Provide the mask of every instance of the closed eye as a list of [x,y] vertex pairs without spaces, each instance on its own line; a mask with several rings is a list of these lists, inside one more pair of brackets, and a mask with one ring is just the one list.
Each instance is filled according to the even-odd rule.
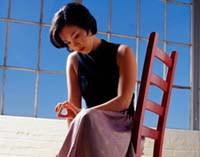
[[74,39],[78,39],[79,35],[80,34],[76,34],[74,37]]
[[72,44],[71,43],[71,42],[66,41],[68,40],[63,40],[64,43],[68,45]]
[[71,34],[73,35],[71,37],[74,39],[78,39],[80,35],[79,31],[77,31]]

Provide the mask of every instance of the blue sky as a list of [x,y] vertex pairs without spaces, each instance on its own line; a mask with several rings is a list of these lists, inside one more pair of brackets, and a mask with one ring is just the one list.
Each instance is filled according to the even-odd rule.
[[[57,49],[52,46],[49,40],[49,26],[43,26],[41,36],[41,47],[39,47],[40,56],[39,65],[42,71],[39,75],[38,90],[38,117],[47,118],[57,118],[54,109],[57,102],[64,101],[67,97],[67,93],[65,75],[65,66],[68,53],[65,49]],[[126,3],[120,3],[117,1],[112,1],[111,33],[135,36],[139,27],[139,37],[147,39],[150,32],[155,31],[159,33],[159,40],[164,41],[164,3],[159,0],[150,1],[148,0],[140,0],[140,22],[137,26],[137,0],[126,0]],[[190,7],[181,5],[167,4],[166,33],[166,40],[172,42],[165,47],[169,54],[172,50],[177,50],[179,54],[174,84],[185,87],[190,87],[190,46]],[[7,60],[6,65],[10,67],[36,69],[38,64],[38,59],[39,33],[40,27],[36,24],[24,24],[17,22],[9,22]],[[6,69],[6,76],[4,102],[4,114],[8,115],[25,116],[33,116],[34,110],[35,87],[35,83],[37,75],[34,71],[26,71],[11,69]],[[172,128],[189,129],[189,114],[190,90],[174,88],[172,94],[167,124],[167,127]],[[17,20],[39,22],[40,18],[40,0],[11,0],[11,11],[10,18]],[[97,20],[99,32],[107,32],[108,28],[108,0],[102,0],[94,1],[90,0],[83,0],[83,4],[86,5]],[[3,70],[6,33],[6,20],[8,13],[8,0],[1,0],[0,3],[1,8],[0,13],[0,67],[0,87],[2,90]],[[133,48],[135,55],[138,53],[138,80],[140,80],[147,44],[147,40],[139,40],[139,44],[138,51],[136,51],[136,40],[114,36],[111,36],[111,42],[123,43],[129,45]],[[55,12],[66,3],[71,1],[63,0],[44,0],[43,23],[49,25]],[[146,122],[153,126],[156,117],[148,113],[150,116]],[[162,74],[162,69],[159,64],[154,67]],[[97,34],[98,37],[103,38],[107,40],[107,35]],[[177,43],[186,44],[186,46],[176,46],[173,42]],[[53,72],[61,72],[61,74],[47,73],[47,70]],[[151,97],[159,98],[156,91]],[[190,0],[184,0],[178,2],[190,3]],[[159,41],[159,47],[163,49],[163,44]]]

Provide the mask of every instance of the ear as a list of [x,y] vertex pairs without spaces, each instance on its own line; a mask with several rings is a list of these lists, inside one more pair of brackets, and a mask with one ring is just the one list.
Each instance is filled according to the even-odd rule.
[[91,31],[92,30],[89,30],[87,35],[90,36],[92,36],[93,35]]

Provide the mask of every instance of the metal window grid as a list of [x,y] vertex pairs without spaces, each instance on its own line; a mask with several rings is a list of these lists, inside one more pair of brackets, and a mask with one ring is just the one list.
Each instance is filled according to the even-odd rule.
[[[0,114],[3,115],[5,91],[6,73],[6,69],[17,70],[28,71],[35,72],[36,74],[35,88],[34,105],[34,117],[37,117],[38,101],[38,83],[40,75],[40,73],[47,73],[51,74],[64,75],[65,73],[66,72],[62,72],[46,70],[40,68],[40,51],[41,47],[42,31],[43,26],[45,26],[49,27],[51,25],[44,23],[43,22],[43,21],[44,0],[40,0],[40,21],[38,22],[34,22],[22,20],[19,20],[11,19],[10,15],[11,13],[11,9],[12,1],[8,0],[8,14],[7,18],[0,18],[0,21],[5,21],[6,23],[5,47],[4,50],[4,60],[3,65],[0,65],[0,69],[3,69],[2,90],[1,88]],[[11,22],[14,23],[18,23],[30,25],[39,25],[40,29],[39,30],[38,47],[37,54],[38,52],[37,64],[37,68],[27,68],[11,66],[7,66],[7,59],[8,53],[7,53],[9,45],[8,43],[9,39],[8,40],[9,27]],[[136,36],[126,35],[122,34],[118,34],[112,33],[111,28],[111,26],[112,3],[114,3],[115,2],[111,0],[108,0],[108,28],[107,32],[98,32],[98,34],[108,35],[107,36],[108,41],[110,41],[110,37],[113,36],[125,38],[135,39],[136,41],[136,58],[138,61],[139,41],[143,40],[147,41],[148,39],[139,36],[140,28],[140,0],[137,0],[137,7]],[[166,45],[168,44],[185,47],[189,47],[191,53],[192,46],[191,42],[190,44],[168,41],[166,39],[166,30],[167,24],[166,26],[167,18],[167,3],[171,3],[175,5],[180,5],[192,7],[192,4],[181,2],[165,0],[161,0],[164,4],[164,18],[163,16],[164,24],[164,40],[159,40],[160,43],[163,43],[165,52],[166,50]],[[175,88],[187,90],[191,90],[191,86],[187,86],[173,85],[173,88]],[[80,0],[73,0],[77,2],[82,3],[82,1]],[[140,80],[137,80],[137,83],[140,83]],[[137,96],[137,92],[136,90],[136,94]]]

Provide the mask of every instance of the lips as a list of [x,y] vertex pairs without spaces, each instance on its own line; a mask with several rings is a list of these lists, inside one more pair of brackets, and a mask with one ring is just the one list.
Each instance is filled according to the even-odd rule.
[[84,51],[85,48],[83,47],[78,50],[80,51]]

